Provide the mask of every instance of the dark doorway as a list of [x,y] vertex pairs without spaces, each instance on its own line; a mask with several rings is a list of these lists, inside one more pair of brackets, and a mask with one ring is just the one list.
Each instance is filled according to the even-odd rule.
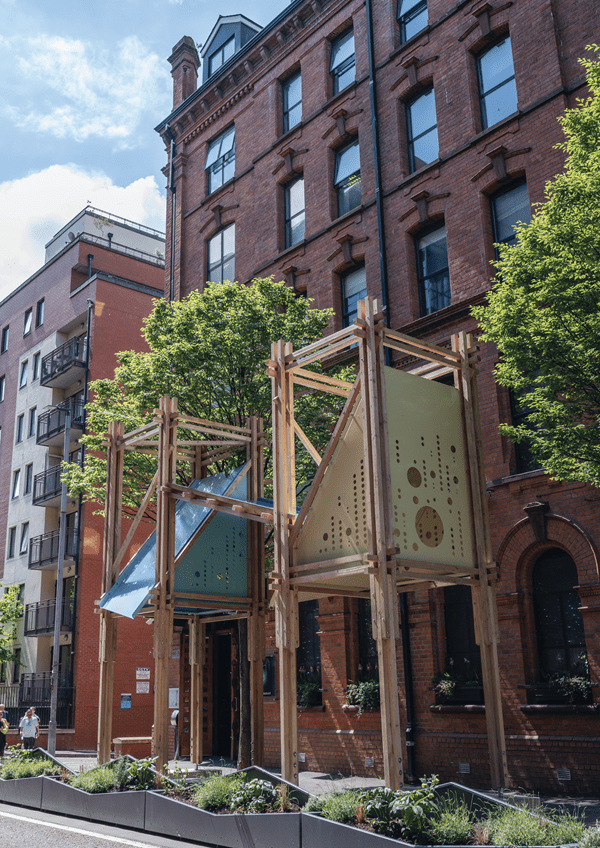
[[230,633],[219,633],[218,631],[213,634],[213,729],[212,752],[213,756],[232,757],[232,641]]

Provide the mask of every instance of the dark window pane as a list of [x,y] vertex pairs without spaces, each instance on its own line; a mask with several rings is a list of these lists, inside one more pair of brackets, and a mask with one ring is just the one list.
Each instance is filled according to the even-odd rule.
[[302,113],[302,95],[301,74],[299,73],[283,83],[284,114],[283,129],[285,132],[297,125],[301,121]]
[[402,42],[407,41],[427,26],[428,22],[428,16],[427,3],[422,0],[399,0],[398,9],[398,14],[401,30],[401,36]]
[[421,308],[422,314],[430,314],[451,304],[451,296],[447,256],[445,228],[442,227],[418,239],[417,245],[418,251],[418,267],[421,297]]
[[479,57],[478,67],[483,128],[494,124],[516,111],[517,107],[517,96],[510,38],[510,36],[492,47]]
[[493,199],[494,237],[495,242],[511,243],[516,239],[515,228],[519,222],[526,224],[530,223],[530,209],[528,196],[527,185],[524,183],[510,190],[499,195]]
[[484,123],[486,127],[489,127],[515,112],[517,108],[517,101],[516,84],[514,78],[488,94],[484,99]]
[[346,274],[342,279],[342,294],[343,326],[349,326],[357,315],[357,305],[358,301],[365,298],[367,293],[366,284],[366,269],[364,265]]
[[333,42],[331,52],[330,71],[333,71],[350,58],[354,56],[355,49],[354,46],[354,34],[352,29],[351,29]]
[[482,93],[485,94],[505,81],[514,75],[510,36],[503,41],[492,47],[479,58],[482,88]]
[[360,156],[359,145],[358,141],[353,144],[337,152],[336,157],[336,164],[334,182],[336,185],[340,183],[351,175],[360,171]]
[[436,116],[435,97],[433,89],[419,97],[407,107],[407,121],[410,165],[410,170],[414,171],[438,158],[439,150]]
[[338,216],[345,214],[361,204],[361,184],[360,175],[354,175],[338,187]]

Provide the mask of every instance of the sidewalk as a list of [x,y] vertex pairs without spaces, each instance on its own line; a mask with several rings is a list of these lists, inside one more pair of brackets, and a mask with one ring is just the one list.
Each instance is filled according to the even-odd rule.
[[[299,784],[302,789],[316,795],[334,791],[339,792],[348,789],[367,788],[384,785],[383,780],[368,777],[350,776],[309,771],[301,771],[299,775]],[[510,792],[506,792],[503,799],[510,803],[528,802],[535,806],[542,804],[547,807],[558,810],[583,811],[586,826],[593,826],[600,821],[600,798],[563,797],[551,796],[528,796]],[[86,771],[97,765],[97,756],[91,752],[58,751],[56,756],[64,765],[76,772]],[[203,761],[201,768],[203,774],[212,770],[228,773],[237,771],[232,761],[221,758],[209,758]],[[198,772],[191,769],[189,760],[170,760],[169,771],[180,770],[189,771],[191,777]],[[280,775],[280,771],[276,769],[268,769],[275,775]],[[496,793],[489,792],[490,797],[497,797]]]

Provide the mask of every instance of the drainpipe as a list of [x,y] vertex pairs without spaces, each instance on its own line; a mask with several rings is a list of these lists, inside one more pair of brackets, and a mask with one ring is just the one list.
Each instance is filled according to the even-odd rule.
[[175,243],[175,220],[176,190],[175,179],[174,158],[176,154],[176,140],[169,123],[165,128],[165,132],[168,136],[170,141],[169,164],[169,189],[171,193],[171,223],[170,258],[170,301],[173,302],[174,298]]
[[[375,60],[372,0],[366,0],[368,64],[375,181],[375,190],[380,270],[382,307],[385,317],[386,326],[390,327],[389,290],[385,249],[385,228],[381,173],[381,167],[377,102]],[[407,757],[406,779],[408,783],[415,783],[416,779],[414,686],[409,625],[409,609],[406,594],[401,592],[399,601],[400,609],[407,726],[405,733],[406,737]],[[391,366],[392,362],[390,349],[386,348],[386,365]]]

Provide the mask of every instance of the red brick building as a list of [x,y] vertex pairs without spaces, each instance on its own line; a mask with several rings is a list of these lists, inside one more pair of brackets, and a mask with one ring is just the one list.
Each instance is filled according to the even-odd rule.
[[[235,279],[241,283],[272,274],[336,313],[332,330],[352,321],[357,299],[366,292],[380,299],[392,328],[444,345],[456,329],[476,330],[470,311],[490,287],[495,242],[512,240],[516,221],[528,222],[534,204],[543,200],[544,183],[563,167],[558,116],[587,92],[578,59],[596,36],[598,16],[585,0],[466,0],[296,0],[263,30],[240,15],[220,19],[203,46],[203,81],[198,85],[199,58],[192,37],[183,37],[170,56],[174,85],[173,112],[158,127],[169,153],[165,294],[178,299],[210,280]],[[586,484],[554,484],[525,454],[498,436],[498,424],[524,413],[492,377],[497,351],[484,345],[480,384],[491,524],[500,577],[498,591],[501,663],[509,769],[514,785],[542,791],[589,792],[597,788],[600,602],[597,493]],[[449,589],[409,593],[402,607],[404,668],[397,674],[407,730],[407,772],[415,777],[432,772],[484,788],[489,780],[484,716],[468,597]],[[344,711],[347,682],[374,673],[366,611],[350,600],[330,599],[305,610],[299,679],[319,682],[322,702],[300,715],[300,748],[308,768],[381,773],[380,716]],[[208,698],[205,748],[221,754],[237,718],[229,691],[221,680],[222,695]],[[276,685],[265,706],[268,762],[278,761],[278,708]],[[569,696],[551,681],[559,676],[583,679],[581,696]],[[214,712],[227,724],[220,738],[210,722]],[[444,700],[434,686],[445,675],[451,683]]]
[[[56,592],[61,492],[60,463],[63,457],[66,410],[71,411],[70,454],[72,462],[80,457],[79,439],[84,429],[84,400],[90,380],[113,377],[117,351],[146,346],[140,332],[143,320],[152,310],[153,298],[162,297],[164,274],[164,234],[87,206],[46,244],[45,264],[0,303],[0,425],[1,429],[0,474],[4,495],[0,500],[0,543],[3,584],[19,584],[25,608],[23,620],[18,624],[15,652],[22,662],[1,667],[0,698],[8,707],[10,724],[14,726],[29,705],[35,704],[42,726],[43,745],[49,713],[54,624],[57,610]],[[66,544],[61,615],[57,749],[94,750],[97,738],[99,617],[93,614],[101,585],[103,518],[93,515],[94,505],[82,505],[76,497],[67,501]],[[149,692],[136,693],[136,668],[152,668],[152,633],[143,621],[121,622],[115,684],[114,735],[149,735],[152,723],[153,707],[151,681],[144,683]],[[131,709],[121,709],[120,694],[130,695]],[[133,543],[139,546],[147,532]]]

